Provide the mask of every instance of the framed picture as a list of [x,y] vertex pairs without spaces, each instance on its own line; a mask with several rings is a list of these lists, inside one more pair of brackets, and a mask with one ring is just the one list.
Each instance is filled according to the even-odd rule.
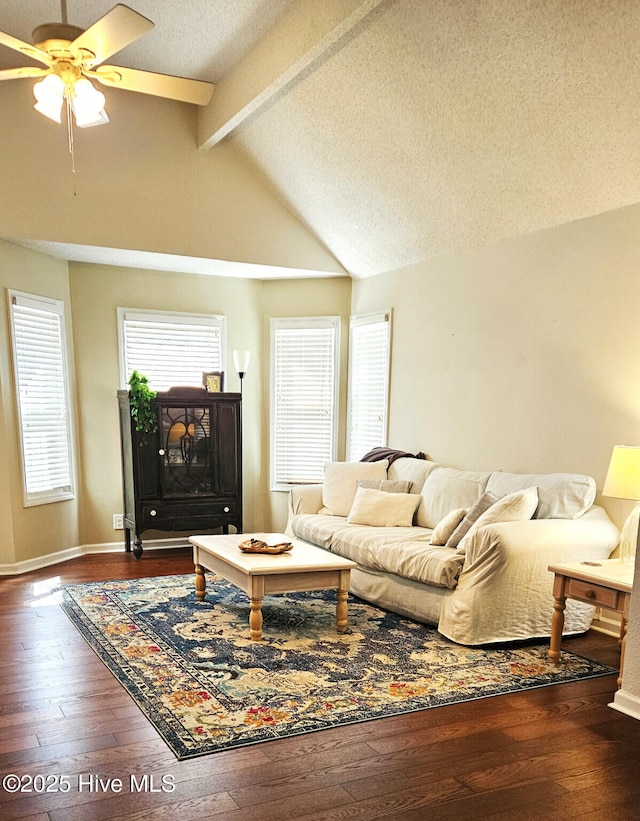
[[222,392],[224,385],[224,372],[217,371],[215,372],[203,372],[203,384],[208,392]]

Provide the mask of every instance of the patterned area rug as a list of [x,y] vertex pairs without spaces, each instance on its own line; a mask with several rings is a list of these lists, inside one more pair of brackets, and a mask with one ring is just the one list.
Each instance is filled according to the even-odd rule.
[[207,573],[207,596],[205,602],[197,602],[192,574],[64,586],[62,607],[99,657],[123,685],[179,759],[366,720],[615,672],[609,668],[564,651],[557,669],[546,661],[547,644],[468,649],[447,641],[433,629],[378,609],[350,595],[348,633],[338,634],[335,629],[335,591],[275,595],[264,599],[264,640],[251,643],[248,630],[249,603],[246,595],[220,578]]

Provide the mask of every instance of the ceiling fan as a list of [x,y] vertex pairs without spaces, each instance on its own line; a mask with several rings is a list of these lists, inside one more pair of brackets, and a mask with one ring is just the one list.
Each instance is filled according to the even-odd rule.
[[154,23],[126,5],[118,4],[86,30],[67,23],[66,0],[61,0],[61,23],[50,23],[38,26],[33,32],[33,45],[0,31],[0,43],[43,64],[44,68],[33,66],[0,70],[0,81],[21,78],[44,77],[35,86],[36,110],[57,122],[61,122],[62,102],[67,101],[69,116],[72,110],[78,127],[98,125],[109,121],[104,110],[105,97],[90,82],[89,77],[106,86],[138,92],[200,105],[209,103],[214,85],[207,82],[117,66],[104,64],[105,60],[142,36],[154,27]]

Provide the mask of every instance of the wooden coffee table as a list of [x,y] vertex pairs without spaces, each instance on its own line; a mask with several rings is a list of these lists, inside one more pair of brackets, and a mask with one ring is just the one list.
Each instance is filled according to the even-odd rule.
[[[351,569],[356,566],[354,562],[280,533],[253,533],[194,536],[190,537],[193,549],[196,595],[200,601],[204,600],[206,593],[205,569],[217,573],[248,594],[250,601],[249,632],[252,641],[259,641],[262,636],[262,602],[265,595],[289,592],[298,592],[325,589],[337,589],[336,626],[338,632],[345,632],[348,621],[347,603]],[[291,551],[277,555],[243,553],[237,544],[252,537],[261,540],[270,545],[288,541],[294,545]]]

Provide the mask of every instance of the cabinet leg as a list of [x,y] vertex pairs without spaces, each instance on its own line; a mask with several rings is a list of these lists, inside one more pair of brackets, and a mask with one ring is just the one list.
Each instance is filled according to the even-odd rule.
[[131,533],[129,529],[130,528],[125,527],[124,535],[125,541],[125,552],[130,553],[131,551]]
[[133,551],[135,558],[139,559],[143,552],[142,541],[139,535],[136,534]]

